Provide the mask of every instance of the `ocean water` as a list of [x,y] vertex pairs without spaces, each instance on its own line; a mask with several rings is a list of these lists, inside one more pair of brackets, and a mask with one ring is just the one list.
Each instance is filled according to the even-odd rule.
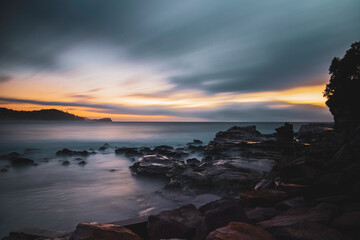
[[[30,226],[60,230],[74,229],[77,223],[88,221],[111,222],[136,217],[153,213],[166,209],[177,207],[180,203],[167,198],[158,193],[165,184],[164,180],[132,176],[128,168],[133,162],[125,157],[114,154],[114,147],[131,146],[147,146],[151,147],[164,144],[175,146],[183,146],[194,139],[199,139],[206,144],[213,139],[217,131],[224,131],[233,126],[241,126],[256,125],[258,130],[263,133],[273,133],[275,128],[284,124],[282,123],[220,123],[216,122],[206,123],[132,123],[116,122],[111,123],[89,122],[26,122],[0,123],[0,155],[16,152],[21,153],[38,163],[37,166],[22,168],[8,168],[7,172],[0,173],[0,237],[7,235],[9,231],[22,226]],[[78,165],[74,157],[65,158],[55,156],[56,151],[65,148],[80,150],[99,149],[106,142],[113,147],[104,152],[83,159],[88,163],[84,166]],[[5,160],[0,160],[0,170],[10,163]],[[304,123],[293,123],[295,132]],[[67,166],[61,165],[63,160],[68,160],[71,164]]]

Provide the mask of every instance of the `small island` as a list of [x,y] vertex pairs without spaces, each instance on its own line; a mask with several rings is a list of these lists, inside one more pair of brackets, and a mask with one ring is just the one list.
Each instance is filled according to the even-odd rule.
[[55,109],[46,109],[31,111],[18,111],[10,109],[4,108],[0,108],[0,120],[5,121],[10,121],[14,120],[19,121],[29,120],[32,121],[36,120],[45,121],[88,121],[107,122],[111,122],[113,121],[109,118],[94,119],[90,119],[83,117],[78,116],[70,113]]

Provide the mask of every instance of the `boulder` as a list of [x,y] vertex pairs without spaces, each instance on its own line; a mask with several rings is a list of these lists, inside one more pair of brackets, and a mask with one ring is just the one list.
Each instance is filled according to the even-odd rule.
[[184,166],[185,164],[181,162],[172,159],[161,155],[147,155],[138,159],[133,165],[129,167],[134,174],[145,175],[153,175],[162,177],[166,177],[169,173],[170,175],[170,170],[174,170],[174,171],[180,166]]
[[251,209],[246,211],[246,214],[251,223],[255,223],[267,220],[274,217],[278,214],[278,211],[274,208],[269,208],[255,207],[257,208]]
[[301,221],[299,224],[293,227],[289,227],[281,228],[274,232],[275,239],[284,240],[339,240],[348,240],[348,238],[341,233],[335,230],[320,224],[312,222],[306,221]]
[[284,213],[273,218],[272,219],[260,222],[257,225],[263,228],[268,229],[274,229],[293,226],[300,223],[300,222],[305,220],[311,222],[315,222],[319,223],[328,224],[330,220],[336,209],[334,205],[323,203],[315,207],[311,208],[302,208],[290,209]]
[[292,142],[294,138],[294,136],[293,125],[289,123],[285,123],[283,127],[282,125],[281,127],[275,129],[276,131],[276,138],[277,142],[281,143]]
[[11,153],[0,156],[0,159],[3,160],[10,160],[21,157],[22,155],[19,153],[15,152],[11,152]]
[[275,240],[275,239],[270,233],[265,230],[255,226],[242,222],[231,222],[230,224],[224,227],[220,228],[217,229],[210,233],[206,238],[206,240]]
[[204,215],[200,220],[197,225],[196,231],[196,235],[197,239],[204,239],[212,231],[218,228],[223,227],[234,221],[239,222],[250,222],[244,211],[244,207],[248,206],[246,202],[240,199],[226,197],[216,201],[207,204],[199,208],[199,209]]
[[11,160],[11,165],[15,167],[30,166],[34,165],[35,164],[33,160],[26,158],[18,157],[20,158],[15,158]]
[[62,165],[66,166],[70,165],[70,162],[69,161],[65,161],[61,163],[63,164]]
[[247,192],[244,192],[240,194],[241,197],[248,200],[255,205],[260,206],[271,206],[278,202],[289,198],[288,194],[286,192],[272,189],[263,189],[265,190],[261,190],[255,191],[255,190]]
[[82,223],[78,224],[73,234],[71,235],[70,240],[99,240],[97,239],[106,240],[112,240],[116,239],[127,240],[142,240],[142,238],[136,234],[129,230],[123,227],[117,225],[111,224],[104,224],[96,222],[92,222],[90,223]]
[[309,143],[316,142],[322,139],[326,132],[333,130],[333,123],[310,123],[301,126],[298,133],[298,137],[302,140]]
[[163,211],[155,215],[150,215],[148,219],[148,234],[150,240],[154,240],[170,238],[175,238],[194,239],[195,235],[195,231],[197,222],[201,219],[202,215],[200,211],[193,205],[189,204],[173,210]]

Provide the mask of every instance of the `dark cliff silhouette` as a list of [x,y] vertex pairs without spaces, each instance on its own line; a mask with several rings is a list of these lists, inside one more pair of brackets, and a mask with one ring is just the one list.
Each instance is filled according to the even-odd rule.
[[324,95],[328,99],[326,103],[334,117],[335,127],[340,129],[358,125],[360,122],[359,94],[360,86],[360,42],[356,42],[351,45],[351,47],[342,59],[336,57],[333,59],[329,69],[330,77],[330,81],[327,85],[325,90]]
[[84,121],[85,119],[84,117],[80,117],[66,112],[55,109],[48,109],[33,111],[17,111],[5,108],[0,108],[0,120],[63,120],[80,121]]
[[0,108],[0,120],[34,120],[57,121],[83,121],[87,120],[92,121],[108,122],[112,122],[113,121],[109,118],[95,119],[96,120],[87,119],[83,117],[78,116],[60,110],[54,109],[47,109],[32,111],[17,111],[5,108]]

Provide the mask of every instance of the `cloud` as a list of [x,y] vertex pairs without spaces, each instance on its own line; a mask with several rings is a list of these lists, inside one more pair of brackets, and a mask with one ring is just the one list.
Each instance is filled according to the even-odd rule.
[[7,82],[11,80],[11,77],[6,75],[0,75],[0,83],[2,83]]

